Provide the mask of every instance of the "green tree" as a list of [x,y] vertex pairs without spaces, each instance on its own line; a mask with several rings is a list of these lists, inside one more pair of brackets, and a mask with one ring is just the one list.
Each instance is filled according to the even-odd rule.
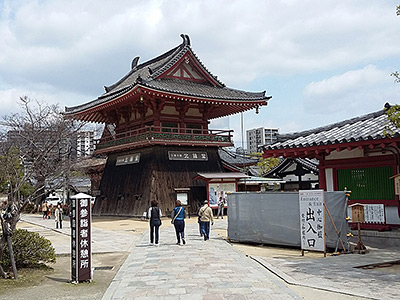
[[263,158],[262,153],[258,152],[256,153],[255,153],[252,155],[258,158],[259,158],[259,162],[257,164],[260,176],[261,176],[267,172],[272,168],[276,166],[279,162],[279,158],[272,158],[274,157],[267,158]]

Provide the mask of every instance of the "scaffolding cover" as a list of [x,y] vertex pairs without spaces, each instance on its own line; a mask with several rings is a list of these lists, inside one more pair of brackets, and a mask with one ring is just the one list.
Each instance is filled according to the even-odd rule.
[[[228,236],[230,240],[240,242],[246,242],[297,247],[301,247],[300,238],[299,192],[268,192],[266,193],[233,193],[228,195]],[[330,213],[338,231],[342,228],[340,235],[343,241],[346,241],[347,227],[346,217],[347,211],[347,205],[345,192],[339,191],[337,192],[325,192],[324,197],[325,203]],[[325,224],[326,244],[328,248],[335,248],[338,243],[338,249],[343,249],[337,239],[338,236],[330,219],[328,214],[325,212]]]

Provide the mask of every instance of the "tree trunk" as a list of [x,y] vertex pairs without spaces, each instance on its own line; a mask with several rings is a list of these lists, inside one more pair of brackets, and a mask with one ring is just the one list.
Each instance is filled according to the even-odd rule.
[[[3,258],[4,248],[6,243],[5,236],[2,236],[0,240],[0,260],[1,262]],[[7,278],[7,274],[5,273],[3,268],[1,264],[0,265],[0,276],[4,278]]]
[[[18,278],[16,266],[14,257],[13,252],[11,240],[11,236],[15,229],[17,224],[20,219],[20,212],[15,204],[13,203],[10,208],[11,209],[6,212],[12,214],[7,216],[7,219],[0,215],[1,224],[2,228],[2,235],[0,243],[0,262],[3,258],[4,248],[8,242],[10,254],[10,260],[13,268],[14,278],[16,279]],[[8,277],[1,265],[0,264],[0,275],[4,278]]]
[[13,271],[14,277],[14,279],[18,280],[18,275],[15,261],[14,257],[12,244],[11,237],[10,235],[7,235],[7,241],[9,249],[10,255],[10,259]]

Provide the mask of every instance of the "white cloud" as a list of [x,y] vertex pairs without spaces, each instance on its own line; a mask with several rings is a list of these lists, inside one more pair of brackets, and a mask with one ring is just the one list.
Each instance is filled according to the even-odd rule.
[[[398,0],[365,2],[360,0],[339,1],[329,0],[234,1],[169,0],[132,1],[128,0],[50,0],[5,0],[0,3],[0,93],[4,111],[11,107],[15,98],[30,93],[45,100],[53,99],[63,105],[77,105],[93,99],[103,93],[102,86],[114,83],[129,71],[130,63],[135,56],[141,56],[140,62],[150,59],[172,48],[180,43],[179,33],[189,34],[195,52],[209,69],[230,87],[244,89],[251,85],[253,90],[267,90],[274,96],[276,88],[261,79],[265,77],[287,80],[296,76],[322,78],[319,72],[345,74],[346,70],[357,68],[361,65],[371,65],[362,72],[366,78],[359,78],[350,72],[347,84],[340,85],[339,78],[328,83],[315,82],[306,88],[304,96],[306,111],[297,112],[295,121],[291,115],[288,120],[275,114],[270,116],[268,122],[284,129],[301,127],[304,122],[298,119],[309,111],[318,112],[317,106],[326,105],[328,113],[338,108],[330,102],[353,103],[356,110],[362,102],[353,100],[365,97],[366,101],[380,101],[391,96],[390,82],[383,81],[383,71],[388,75],[391,71],[376,67],[383,60],[398,59],[400,52],[400,39],[397,39],[400,21],[394,13]],[[291,95],[279,102],[280,107],[300,105],[292,102],[301,95]],[[267,106],[258,116],[251,119],[256,128],[263,122],[262,115],[269,111]],[[335,97],[317,93],[325,88],[332,89]],[[232,121],[236,133],[241,127]],[[292,83],[288,82],[288,90]]]
[[391,70],[382,70],[372,65],[368,65],[362,69],[354,70],[316,82],[312,82],[305,87],[303,95],[304,100],[305,110],[314,113],[325,114],[355,111],[371,112],[378,107],[383,107],[385,102],[399,102],[400,85],[394,83],[393,79],[389,75]]
[[54,104],[59,106],[62,111],[65,106],[72,106],[76,105],[76,101],[83,103],[91,99],[86,95],[78,94],[68,91],[60,90],[43,84],[41,85],[19,86],[8,88],[0,89],[0,101],[2,108],[3,114],[7,114],[11,112],[17,112],[20,108],[18,105],[18,101],[20,97],[26,96],[32,99],[36,99],[40,101],[43,101],[48,104]]
[[[39,76],[39,80],[47,76],[41,69],[50,69],[57,73],[62,71],[77,72],[83,68],[104,69],[98,65],[106,63],[124,65],[128,71],[129,62],[136,54],[148,59],[178,44],[178,35],[183,32],[188,33],[192,38],[194,48],[222,80],[234,84],[250,81],[261,74],[289,74],[332,68],[379,57],[400,54],[400,40],[394,38],[398,25],[392,5],[379,3],[364,5],[362,1],[348,1],[341,3],[334,1],[231,1],[228,5],[221,1],[153,1],[141,2],[124,0],[114,1],[73,1],[60,0],[48,1],[31,0],[27,1],[4,1],[9,8],[3,13],[0,29],[4,41],[0,47],[0,66],[13,76],[22,72]],[[94,78],[105,80],[104,76]]]

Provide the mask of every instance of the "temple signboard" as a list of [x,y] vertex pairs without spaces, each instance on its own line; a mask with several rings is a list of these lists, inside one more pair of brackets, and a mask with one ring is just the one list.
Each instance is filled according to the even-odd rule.
[[90,200],[91,196],[81,193],[71,197],[72,202],[71,219],[71,262],[72,282],[78,282],[89,281],[92,279],[91,260],[91,204]]
[[116,162],[116,166],[118,166],[130,164],[135,164],[140,162],[140,153],[133,153],[135,154],[131,154],[122,156],[118,156]]
[[207,152],[203,152],[185,151],[168,151],[168,154],[169,160],[182,160],[201,161],[208,161],[208,157]]
[[324,224],[325,226],[324,217],[324,190],[299,190],[300,224],[301,248],[303,250],[321,251],[325,251],[325,231]]

